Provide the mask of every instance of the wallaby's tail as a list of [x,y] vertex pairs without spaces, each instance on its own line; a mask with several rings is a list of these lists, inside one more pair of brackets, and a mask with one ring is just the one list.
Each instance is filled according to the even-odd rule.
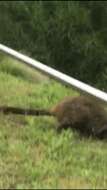
[[1,112],[5,114],[10,114],[8,113],[16,114],[27,115],[38,116],[42,116],[40,115],[45,116],[49,116],[47,115],[51,116],[53,115],[51,112],[51,111],[43,109],[33,109],[23,108],[13,107],[7,106],[4,106],[0,107],[0,112]]

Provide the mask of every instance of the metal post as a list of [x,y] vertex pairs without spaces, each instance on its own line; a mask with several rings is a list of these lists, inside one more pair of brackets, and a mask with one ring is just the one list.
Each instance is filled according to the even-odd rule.
[[62,83],[72,87],[79,91],[79,92],[84,93],[91,96],[100,101],[107,103],[107,93],[104,92],[93,87],[78,80],[67,75],[52,68],[45,65],[40,62],[33,59],[18,52],[4,45],[0,44],[0,51],[1,51],[19,60],[36,69],[61,82]]

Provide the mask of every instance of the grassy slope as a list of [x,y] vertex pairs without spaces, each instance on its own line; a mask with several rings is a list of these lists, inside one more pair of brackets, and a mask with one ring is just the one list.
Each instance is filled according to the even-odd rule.
[[[47,117],[28,117],[11,115],[5,116],[0,113],[0,188],[83,188],[107,188],[107,143],[90,139],[81,139],[78,135],[69,130],[67,131],[63,131],[61,135],[57,134],[55,129],[56,123],[55,119]],[[63,87],[59,84],[53,81],[51,81],[35,72],[22,66],[18,66],[16,61],[8,58],[0,59],[0,105],[16,105],[18,106],[47,108],[52,106],[65,96],[68,95],[76,95],[76,93],[70,89]]]

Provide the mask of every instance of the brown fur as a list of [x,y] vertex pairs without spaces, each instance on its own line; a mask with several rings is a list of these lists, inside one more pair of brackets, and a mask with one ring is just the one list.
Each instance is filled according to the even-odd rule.
[[104,109],[101,105],[94,101],[82,96],[81,96],[73,98],[71,97],[65,99],[53,108],[52,108],[51,112],[56,116],[59,122],[58,130],[70,128],[75,129],[81,133],[82,134],[88,136],[92,135],[93,136],[101,138],[106,137],[107,137],[107,115]]
[[59,123],[58,130],[70,128],[74,129],[78,131],[82,134],[88,136],[93,135],[91,136],[102,138],[107,137],[107,116],[105,111],[103,107],[99,104],[94,101],[82,96],[78,96],[80,97],[71,98],[73,97],[68,97],[63,100],[58,104],[50,110],[28,109],[19,108],[9,107],[0,107],[0,111],[1,111],[6,114],[9,113],[21,114],[28,115],[44,115],[55,116],[57,119]]

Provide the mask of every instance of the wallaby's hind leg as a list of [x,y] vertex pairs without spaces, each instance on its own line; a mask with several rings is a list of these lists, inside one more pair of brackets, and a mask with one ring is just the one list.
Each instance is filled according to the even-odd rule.
[[57,127],[57,132],[60,133],[63,129],[67,129],[71,127],[71,125],[66,123],[67,122],[62,122],[64,123],[60,123]]
[[104,126],[97,130],[97,133],[96,131],[95,136],[101,139],[107,138],[107,125],[104,125]]

